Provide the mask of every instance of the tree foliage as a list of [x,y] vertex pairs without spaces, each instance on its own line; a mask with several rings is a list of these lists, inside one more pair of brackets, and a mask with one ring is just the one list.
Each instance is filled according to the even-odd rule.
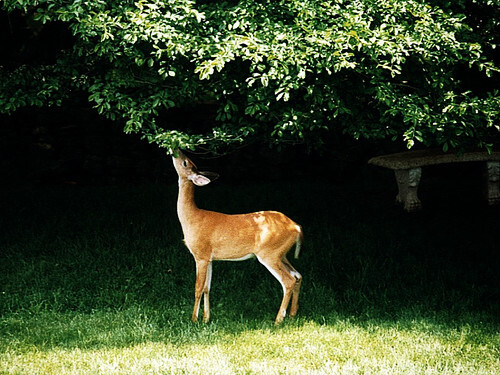
[[[148,140],[168,149],[206,147],[211,148],[258,139],[274,144],[304,142],[312,146],[320,145],[328,131],[342,131],[356,137],[403,139],[410,148],[415,144],[440,145],[445,149],[473,145],[490,147],[491,137],[498,135],[500,111],[499,70],[495,63],[495,47],[499,40],[500,0],[427,1],[419,0],[254,1],[130,0],[111,1],[97,0],[4,0],[3,9],[11,14],[22,14],[34,31],[55,23],[63,23],[71,33],[71,42],[57,50],[51,59],[0,64],[0,111],[10,113],[23,106],[60,105],[82,92],[99,112],[110,119],[124,121],[126,132],[138,132]],[[213,103],[217,108],[216,118],[204,128],[173,128],[169,120],[169,109],[195,107],[200,103]]]

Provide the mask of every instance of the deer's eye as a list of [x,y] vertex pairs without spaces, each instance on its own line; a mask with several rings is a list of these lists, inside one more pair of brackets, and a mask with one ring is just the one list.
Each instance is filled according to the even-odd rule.
[[187,167],[188,165],[187,159],[186,161],[185,159],[182,163],[183,167]]

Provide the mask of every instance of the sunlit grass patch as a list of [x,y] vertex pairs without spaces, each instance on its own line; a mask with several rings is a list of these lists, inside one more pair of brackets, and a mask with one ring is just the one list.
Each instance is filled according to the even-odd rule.
[[[7,374],[174,374],[189,373],[220,374],[378,374],[496,374],[500,365],[500,334],[493,332],[486,333],[469,326],[451,328],[423,321],[388,324],[372,322],[360,324],[345,319],[330,325],[322,325],[309,321],[292,322],[280,328],[247,329],[237,325],[218,327],[216,322],[206,326],[198,324],[194,326],[199,335],[197,340],[180,340],[166,330],[158,330],[145,341],[123,346],[106,345],[110,339],[101,335],[101,348],[85,349],[86,344],[74,342],[73,347],[56,346],[43,348],[20,343],[6,347],[0,357],[0,372]],[[128,333],[134,339],[134,332],[130,329]]]

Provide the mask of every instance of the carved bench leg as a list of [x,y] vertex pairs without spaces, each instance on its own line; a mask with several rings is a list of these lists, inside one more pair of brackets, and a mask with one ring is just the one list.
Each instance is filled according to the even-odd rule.
[[487,182],[486,180],[487,185],[486,189],[488,202],[489,205],[492,205],[500,203],[500,162],[496,161],[491,161],[486,163],[487,171]]
[[397,196],[396,201],[403,204],[405,210],[409,212],[413,212],[419,210],[422,206],[417,194],[418,189],[418,185],[420,181],[421,175],[421,168],[417,166],[417,168],[397,170],[394,170],[399,192]]

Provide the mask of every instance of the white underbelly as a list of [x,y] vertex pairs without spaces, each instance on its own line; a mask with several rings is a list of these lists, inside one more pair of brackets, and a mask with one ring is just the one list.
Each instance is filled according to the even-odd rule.
[[251,253],[239,258],[216,258],[213,260],[230,261],[243,261],[248,259],[256,257],[255,256],[255,255]]

